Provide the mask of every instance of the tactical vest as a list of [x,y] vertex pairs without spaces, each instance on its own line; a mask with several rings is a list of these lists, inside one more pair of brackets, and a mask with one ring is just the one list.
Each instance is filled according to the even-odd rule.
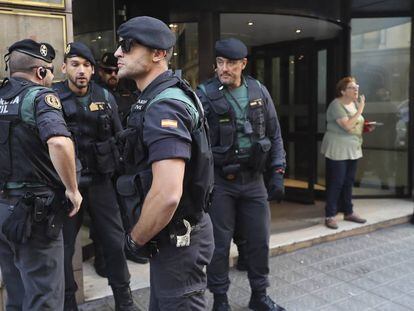
[[[139,211],[150,188],[152,179],[152,174],[151,167],[147,164],[148,156],[148,150],[144,143],[143,136],[143,129],[145,121],[145,112],[149,106],[166,99],[172,99],[180,101],[185,105],[190,114],[194,117],[194,108],[198,112],[199,118],[193,118],[194,122],[194,126],[191,130],[192,145],[191,148],[191,159],[186,164],[183,186],[184,190],[178,207],[175,213],[172,221],[184,218],[194,223],[198,222],[202,215],[202,211],[207,209],[210,201],[210,196],[213,186],[214,175],[213,168],[213,157],[211,151],[209,139],[208,128],[204,115],[204,111],[198,98],[190,87],[186,82],[171,74],[160,81],[138,99],[137,103],[131,108],[131,113],[128,122],[128,127],[125,131],[125,135],[124,160],[127,173],[131,176],[136,176],[135,181],[138,192],[138,201]],[[139,212],[135,214],[135,218],[139,218]]]
[[0,186],[3,187],[5,183],[9,182],[41,184],[47,185],[53,188],[57,188],[63,186],[50,158],[48,149],[39,137],[35,121],[36,100],[36,96],[43,92],[50,93],[50,89],[35,84],[26,80],[10,78],[4,81],[0,89]]
[[114,173],[119,160],[119,153],[116,145],[115,136],[115,130],[112,124],[112,116],[118,112],[114,111],[109,101],[109,91],[97,85],[93,82],[89,83],[90,101],[88,107],[84,107],[79,101],[74,93],[69,88],[65,82],[60,82],[53,85],[53,89],[58,93],[62,103],[62,107],[65,119],[69,129],[75,138],[77,154],[82,164],[82,175],[99,173],[103,174]]
[[[245,77],[248,87],[249,101],[247,115],[248,123],[242,128],[237,128],[236,116],[233,108],[226,98],[224,92],[224,87],[217,78],[211,79],[204,84],[205,88],[205,94],[208,100],[205,104],[208,111],[208,120],[210,128],[212,149],[215,165],[219,167],[235,164],[242,162],[246,167],[258,171],[263,171],[267,155],[271,147],[270,141],[266,136],[266,114],[265,97],[260,84],[257,80],[249,76]],[[245,133],[250,135],[251,142],[251,146],[250,150],[241,150],[237,144],[237,131],[245,131]],[[246,153],[250,156],[243,159],[237,157],[242,153]]]

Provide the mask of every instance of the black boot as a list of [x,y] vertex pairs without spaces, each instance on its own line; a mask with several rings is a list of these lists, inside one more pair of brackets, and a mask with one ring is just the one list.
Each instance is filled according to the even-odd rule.
[[414,214],[413,214],[410,219],[410,223],[413,224],[414,224]]
[[131,291],[129,286],[124,286],[122,287],[112,287],[115,303],[115,311],[139,311],[139,310],[135,305],[133,300],[132,297]]
[[228,302],[228,299],[226,294],[214,294],[214,302],[212,311],[231,311],[231,308]]
[[252,294],[249,304],[249,308],[255,311],[285,311],[287,310],[278,305],[267,295],[266,296],[266,291],[255,292],[255,290]]
[[75,294],[71,294],[73,295],[65,295],[64,304],[64,311],[78,311],[77,303],[76,301]]

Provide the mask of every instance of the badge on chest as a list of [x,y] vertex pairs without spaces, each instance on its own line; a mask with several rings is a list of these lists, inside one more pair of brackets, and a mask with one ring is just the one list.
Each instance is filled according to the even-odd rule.
[[93,102],[89,105],[89,109],[92,113],[94,111],[105,110],[105,103],[103,102]]
[[256,99],[249,103],[250,107],[255,108],[255,107],[259,107],[263,105],[263,102],[261,98],[257,99]]

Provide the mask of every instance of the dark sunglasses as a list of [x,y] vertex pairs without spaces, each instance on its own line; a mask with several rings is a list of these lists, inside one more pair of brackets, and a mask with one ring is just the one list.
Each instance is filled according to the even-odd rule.
[[119,41],[119,46],[120,46],[123,53],[127,53],[130,52],[132,46],[135,41],[134,39],[128,38],[126,39],[122,39],[124,40]]
[[118,74],[118,68],[114,69],[108,68],[102,68],[103,71],[107,74],[111,74],[113,73]]

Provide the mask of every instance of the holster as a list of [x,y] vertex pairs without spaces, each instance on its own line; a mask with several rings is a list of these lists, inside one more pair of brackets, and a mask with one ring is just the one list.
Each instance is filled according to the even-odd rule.
[[33,212],[35,196],[32,192],[26,192],[17,202],[13,207],[13,209],[10,215],[4,222],[2,226],[2,232],[10,242],[19,244],[23,244],[27,242],[31,235],[32,230],[32,212]]
[[72,208],[70,201],[65,196],[64,192],[57,192],[46,199],[45,204],[46,209],[50,211],[49,212],[46,217],[47,221],[46,236],[51,239],[56,240],[59,236],[64,222]]
[[116,184],[116,188],[119,195],[120,203],[124,220],[126,227],[127,231],[131,230],[138,220],[140,216],[142,204],[143,204],[145,197],[149,190],[151,186],[152,180],[152,175],[151,170],[146,170],[136,174],[128,175],[123,175],[118,178]]

